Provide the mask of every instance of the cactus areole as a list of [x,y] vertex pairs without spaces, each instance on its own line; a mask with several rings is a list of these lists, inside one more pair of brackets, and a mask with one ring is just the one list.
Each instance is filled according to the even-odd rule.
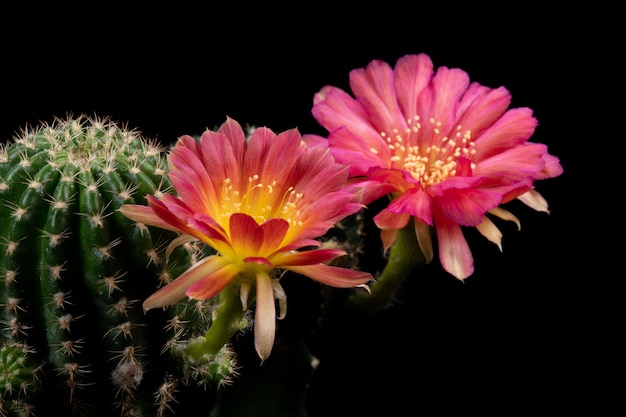
[[0,147],[0,416],[137,416],[183,415],[207,402],[206,386],[224,384],[233,373],[233,360],[227,349],[209,358],[191,359],[184,352],[188,341],[205,333],[211,321],[211,304],[185,300],[167,309],[143,313],[141,305],[145,298],[185,270],[204,253],[192,245],[177,248],[167,261],[164,255],[167,244],[176,237],[172,232],[135,223],[119,213],[119,206],[128,203],[145,204],[145,195],[167,192],[170,186],[163,148],[109,119],[82,116],[62,119],[20,132],[13,141]]

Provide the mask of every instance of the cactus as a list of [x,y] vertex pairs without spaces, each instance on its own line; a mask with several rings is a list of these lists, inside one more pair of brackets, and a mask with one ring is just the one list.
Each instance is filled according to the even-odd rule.
[[126,203],[145,204],[145,194],[157,195],[171,190],[163,148],[135,132],[104,117],[71,116],[19,132],[12,143],[0,145],[0,416],[40,416],[48,414],[74,416],[154,416],[183,415],[207,402],[207,387],[228,383],[236,374],[233,355],[227,346],[216,355],[192,361],[185,348],[191,340],[206,333],[214,306],[209,302],[184,300],[170,308],[143,314],[141,302],[160,286],[174,278],[206,253],[207,249],[189,244],[179,247],[165,260],[165,247],[176,235],[172,232],[134,223],[120,213],[117,208]]

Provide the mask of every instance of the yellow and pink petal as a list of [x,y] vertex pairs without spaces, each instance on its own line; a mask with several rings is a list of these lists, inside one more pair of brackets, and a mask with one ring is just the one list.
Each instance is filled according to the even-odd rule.
[[[205,280],[202,285],[207,287],[209,293],[217,294],[229,281],[230,274],[213,274],[231,265],[222,256],[212,255],[203,259],[196,263],[185,272],[174,280],[154,293],[144,301],[143,306],[144,311],[154,308],[163,307],[174,304],[184,297],[189,288],[194,284],[200,281]],[[223,271],[228,272],[229,270]]]

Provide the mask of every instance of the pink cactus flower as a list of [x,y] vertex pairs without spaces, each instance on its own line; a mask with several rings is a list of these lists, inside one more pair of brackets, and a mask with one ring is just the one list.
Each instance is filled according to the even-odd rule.
[[143,304],[145,310],[171,305],[185,296],[200,300],[211,299],[228,285],[237,285],[244,311],[248,307],[251,290],[255,286],[255,318],[254,322],[255,348],[263,361],[269,356],[274,343],[276,322],[275,299],[279,302],[279,319],[286,314],[286,296],[281,286],[278,271],[288,270],[333,287],[364,287],[373,277],[368,273],[324,264],[346,254],[342,250],[319,247],[321,243],[316,240],[343,218],[363,208],[357,188],[346,188],[347,166],[336,163],[326,150],[307,148],[296,128],[276,135],[269,128],[257,128],[247,140],[241,125],[228,117],[226,121],[217,131],[206,130],[198,141],[190,136],[182,136],[169,155],[170,178],[177,195],[167,194],[160,198],[147,196],[149,206],[126,205],[121,208],[122,213],[136,222],[181,232],[181,237],[172,242],[173,247],[194,238],[215,249],[217,253],[201,260],[180,276],[154,293]]
[[493,89],[471,82],[467,73],[459,69],[439,68],[435,71],[429,55],[406,55],[397,61],[395,68],[380,60],[374,60],[365,67],[351,71],[349,77],[353,97],[339,88],[326,86],[314,96],[313,116],[329,133],[328,138],[317,135],[304,135],[303,139],[313,147],[329,148],[336,160],[350,167],[351,182],[363,188],[363,204],[369,204],[387,194],[391,202],[373,218],[380,231],[385,251],[393,244],[399,231],[413,218],[418,242],[428,262],[433,259],[432,228],[436,233],[440,261],[444,269],[462,281],[474,272],[473,258],[461,227],[474,227],[483,235],[501,248],[501,232],[490,219],[490,215],[519,223],[518,219],[501,205],[516,198],[538,211],[548,212],[547,202],[534,188],[534,181],[559,176],[563,170],[558,158],[548,153],[546,145],[528,141],[538,124],[529,108],[508,108],[512,99],[509,91],[502,87]]

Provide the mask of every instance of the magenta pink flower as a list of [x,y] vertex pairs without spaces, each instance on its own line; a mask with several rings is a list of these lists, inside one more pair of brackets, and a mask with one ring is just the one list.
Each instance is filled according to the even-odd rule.
[[548,211],[546,202],[534,188],[534,181],[559,176],[563,170],[557,158],[549,154],[545,145],[528,141],[538,124],[529,108],[508,109],[511,101],[510,93],[503,87],[492,89],[470,81],[467,73],[459,69],[439,68],[435,72],[430,58],[424,54],[403,56],[394,67],[376,59],[365,67],[350,72],[350,86],[355,98],[339,88],[327,86],[314,96],[313,116],[329,133],[327,140],[317,135],[306,135],[302,138],[313,147],[329,147],[337,162],[349,165],[351,181],[363,188],[363,203],[368,204],[385,195],[391,197],[390,204],[373,218],[380,230],[385,251],[393,244],[399,231],[413,218],[419,244],[428,261],[433,259],[431,227],[435,229],[439,247],[439,257],[444,269],[460,280],[474,273],[472,254],[462,232],[462,226],[477,228],[480,233],[501,248],[501,233],[486,214],[520,223],[518,219],[500,205],[516,198],[538,211]]
[[279,299],[280,317],[285,315],[286,297],[275,271],[289,270],[334,287],[350,287],[363,286],[372,279],[372,274],[323,264],[345,254],[342,250],[326,248],[302,249],[321,246],[316,239],[326,233],[338,221],[362,208],[356,189],[345,189],[348,172],[347,167],[336,163],[327,150],[307,148],[296,128],[277,135],[267,128],[256,128],[247,142],[241,126],[229,117],[218,131],[205,131],[199,141],[190,136],[182,136],[169,155],[169,176],[178,195],[165,195],[160,199],[148,195],[149,206],[126,205],[121,208],[122,213],[137,222],[174,230],[183,234],[171,244],[178,245],[192,239],[200,240],[217,251],[216,255],[206,257],[176,279],[152,295],[143,303],[145,310],[173,304],[186,295],[193,299],[210,299],[231,283],[238,286],[243,309],[247,308],[251,288],[255,285],[255,348],[263,360],[269,356],[275,337],[275,299]]

